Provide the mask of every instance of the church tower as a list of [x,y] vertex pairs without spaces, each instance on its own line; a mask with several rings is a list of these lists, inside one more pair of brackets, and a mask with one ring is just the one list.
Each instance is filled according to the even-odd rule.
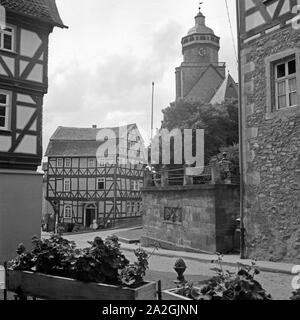
[[[195,18],[195,26],[189,30],[186,36],[182,38],[182,52],[184,60],[180,67],[176,68],[176,100],[182,99],[191,102],[196,102],[209,103],[222,85],[227,78],[225,74],[226,63],[220,63],[219,60],[220,38],[216,36],[213,30],[206,26],[205,17],[199,7],[199,11]],[[231,77],[229,80],[235,84]]]

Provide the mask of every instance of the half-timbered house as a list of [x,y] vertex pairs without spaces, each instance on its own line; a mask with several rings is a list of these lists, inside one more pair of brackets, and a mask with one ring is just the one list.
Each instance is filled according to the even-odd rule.
[[[105,227],[109,225],[119,225],[126,222],[130,225],[135,224],[140,220],[142,210],[140,189],[143,185],[143,166],[142,161],[129,161],[128,155],[133,155],[139,158],[141,154],[142,139],[137,126],[134,124],[121,127],[100,129],[96,128],[75,128],[59,127],[51,138],[46,153],[48,160],[45,170],[46,174],[45,183],[46,183],[45,198],[50,205],[51,210],[56,216],[56,222],[60,224],[76,224],[83,228],[93,228],[95,225]],[[99,154],[99,149],[109,142],[116,143],[115,153],[109,155],[109,162],[106,148],[103,155]],[[101,130],[114,132],[114,137],[105,137],[105,139],[99,139],[99,134]],[[49,210],[49,205],[43,207]]]
[[42,176],[36,172],[42,158],[42,115],[43,97],[47,93],[48,83],[48,37],[55,27],[65,27],[60,17],[54,0],[0,0],[1,17],[0,40],[0,261],[14,254],[16,245],[20,242],[30,242],[33,234],[40,234],[42,187]]
[[237,0],[239,22],[241,113],[241,130],[242,162],[244,191],[242,211],[243,256],[276,261],[283,260],[299,262],[300,256],[300,153],[300,29],[299,23],[300,1],[294,0]]

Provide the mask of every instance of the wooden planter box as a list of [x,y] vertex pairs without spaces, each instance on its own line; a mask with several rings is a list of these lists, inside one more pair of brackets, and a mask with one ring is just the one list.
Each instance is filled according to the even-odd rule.
[[[173,288],[175,289],[170,289],[162,291],[162,300],[170,300],[174,301],[175,300],[192,301],[193,299],[188,298],[181,295],[177,294],[178,290],[178,288]],[[200,284],[200,287],[203,283],[203,287],[206,283],[206,281],[204,281],[198,284]],[[202,288],[196,287],[194,288],[199,290]]]
[[25,296],[29,296],[41,299],[52,300],[156,300],[156,282],[147,282],[141,287],[134,289],[98,283],[85,283],[72,279],[59,277],[36,273],[20,271],[7,270],[6,282],[7,290],[13,292],[17,292],[21,291]]
[[187,301],[191,301],[192,299],[185,297],[176,293],[179,290],[177,289],[168,289],[170,290],[166,290],[162,291],[162,300],[176,301],[179,300]]

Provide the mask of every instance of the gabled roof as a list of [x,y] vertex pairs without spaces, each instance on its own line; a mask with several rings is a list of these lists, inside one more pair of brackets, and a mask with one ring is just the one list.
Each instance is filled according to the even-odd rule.
[[45,156],[50,157],[95,157],[98,149],[105,141],[103,140],[97,140],[97,136],[100,130],[107,129],[114,131],[115,135],[117,139],[122,139],[121,133],[123,129],[127,128],[127,131],[137,130],[136,124],[132,124],[120,127],[104,128],[87,128],[65,127],[58,127],[50,139],[45,155]]
[[190,90],[184,97],[184,99],[191,100],[200,100],[204,103],[208,103],[211,99],[211,98],[214,94],[216,88],[223,82],[224,78],[224,77],[213,64],[211,64],[207,66],[207,67],[204,71],[200,76],[197,81]]
[[58,127],[50,139],[50,141],[96,141],[97,135],[100,130],[104,130],[106,129],[114,131],[115,134],[118,139],[121,131],[121,130],[127,128],[128,130],[129,131],[135,129],[133,128],[137,128],[136,124],[129,124],[129,125],[117,127],[101,128],[90,128],[68,127],[61,127],[63,126]]
[[216,92],[212,98],[210,102],[210,104],[220,104],[224,102],[225,100],[234,98],[238,99],[238,86],[235,82],[234,80],[229,73],[225,79]]
[[95,157],[98,149],[105,141],[50,141],[47,148],[45,156],[48,157]]
[[0,0],[0,5],[4,6],[7,10],[16,13],[49,23],[51,25],[63,28],[66,28],[61,19],[56,5],[55,0]]

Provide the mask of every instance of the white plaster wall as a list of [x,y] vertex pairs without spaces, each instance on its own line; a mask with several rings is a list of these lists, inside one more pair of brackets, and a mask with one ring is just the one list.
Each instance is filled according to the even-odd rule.
[[23,243],[29,249],[31,245],[31,240],[33,235],[40,237],[41,233],[42,203],[42,175],[35,172],[29,172],[6,170],[0,169],[0,254],[0,264],[15,257],[18,244]]

